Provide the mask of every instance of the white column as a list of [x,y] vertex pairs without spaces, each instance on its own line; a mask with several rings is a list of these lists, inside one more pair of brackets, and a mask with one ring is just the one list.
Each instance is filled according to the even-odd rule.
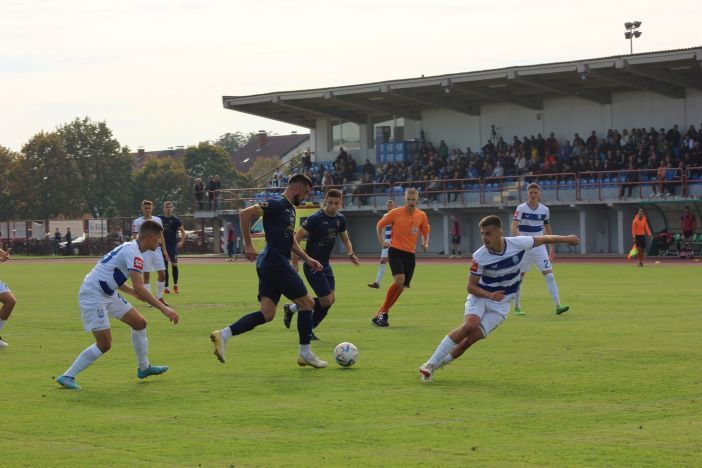
[[587,254],[587,246],[586,248],[587,240],[587,213],[582,209],[579,213],[580,243],[580,254]]
[[621,254],[625,254],[624,235],[624,214],[623,209],[619,208],[617,211],[617,232],[618,236],[617,247],[617,253]]
[[443,248],[444,254],[448,255],[450,252],[449,231],[449,226],[450,218],[448,214],[442,214],[443,234]]

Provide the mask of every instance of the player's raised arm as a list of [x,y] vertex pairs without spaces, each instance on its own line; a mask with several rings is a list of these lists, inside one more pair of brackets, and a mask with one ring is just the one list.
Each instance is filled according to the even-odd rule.
[[263,216],[263,211],[259,204],[258,204],[247,207],[239,212],[241,230],[245,248],[245,257],[250,261],[255,261],[257,253],[254,248],[251,239],[250,228],[252,219],[258,216]]
[[180,233],[180,238],[177,244],[177,248],[179,249],[183,248],[185,240],[186,240],[186,232],[184,226],[183,227],[182,223],[178,229]]
[[[145,288],[143,281],[142,272],[130,271],[130,277],[132,284],[132,289],[135,297],[145,302],[161,311],[169,320],[175,324],[177,324],[179,319],[178,315],[175,310],[167,306],[154,297],[149,290]],[[120,288],[126,292],[128,292],[128,290]]]
[[537,247],[541,245],[552,244],[568,244],[573,246],[578,245],[579,241],[578,237],[574,235],[563,236],[559,235],[546,235],[542,236],[538,236],[534,237],[534,246],[532,247]]

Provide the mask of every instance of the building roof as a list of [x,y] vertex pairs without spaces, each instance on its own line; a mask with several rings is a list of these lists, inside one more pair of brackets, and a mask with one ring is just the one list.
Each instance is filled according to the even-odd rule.
[[258,134],[257,137],[253,138],[244,146],[232,155],[231,160],[236,169],[244,173],[248,172],[256,158],[263,157],[275,157],[282,158],[294,149],[309,140],[311,134],[295,134],[275,136],[271,136],[263,134]]
[[171,149],[155,151],[145,151],[141,149],[136,152],[130,153],[133,158],[134,164],[133,169],[138,170],[142,169],[147,160],[155,158],[158,159],[166,159],[166,158],[182,160],[186,151],[182,148],[178,148],[176,149]]
[[483,104],[504,102],[535,110],[543,109],[543,99],[561,96],[571,96],[604,105],[612,103],[612,94],[618,92],[642,90],[678,99],[686,98],[686,88],[702,90],[702,47],[691,48],[535,65],[517,66],[498,69],[316,89],[278,92],[245,96],[223,96],[223,104],[225,108],[315,129],[315,119],[324,118],[360,123],[387,121],[395,116],[419,120],[423,109],[440,108],[471,115],[479,115]]

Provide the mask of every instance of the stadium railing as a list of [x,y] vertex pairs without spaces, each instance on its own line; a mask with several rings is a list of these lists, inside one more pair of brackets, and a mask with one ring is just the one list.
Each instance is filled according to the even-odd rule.
[[[549,202],[574,203],[610,202],[631,199],[661,199],[700,198],[702,194],[702,166],[683,171],[678,168],[666,170],[664,178],[659,180],[658,170],[650,169],[595,172],[540,174],[464,179],[444,179],[413,181],[359,183],[334,186],[343,190],[346,209],[382,209],[388,199],[402,199],[405,188],[414,187],[420,191],[420,204],[444,204],[448,206],[496,206],[526,202],[527,185],[534,181],[542,187],[542,199]],[[222,210],[237,210],[284,192],[284,187],[260,187],[258,188],[230,189],[222,190]],[[325,196],[322,187],[316,185],[310,193],[310,201],[321,202]],[[628,196],[629,186],[632,190],[632,195]]]

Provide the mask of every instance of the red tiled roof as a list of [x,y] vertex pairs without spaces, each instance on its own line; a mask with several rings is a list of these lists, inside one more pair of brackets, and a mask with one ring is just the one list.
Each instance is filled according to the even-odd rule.
[[140,170],[148,159],[156,158],[159,159],[171,158],[181,160],[184,158],[185,149],[181,148],[177,148],[179,149],[154,151],[142,151],[130,153],[134,161],[133,170]]

